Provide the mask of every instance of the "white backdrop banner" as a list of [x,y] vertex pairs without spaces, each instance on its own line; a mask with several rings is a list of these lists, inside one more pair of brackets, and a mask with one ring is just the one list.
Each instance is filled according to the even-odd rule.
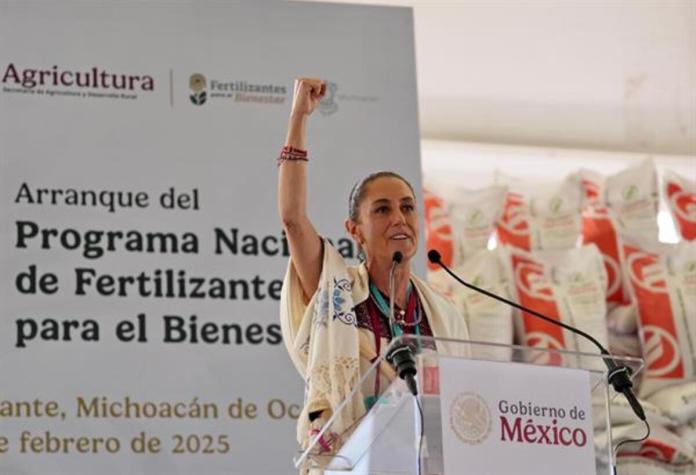
[[1,2],[0,7],[0,174],[2,198],[0,326],[0,474],[288,474],[296,451],[295,422],[302,404],[302,382],[282,346],[277,303],[288,252],[276,211],[276,157],[283,142],[295,76],[315,76],[329,80],[328,95],[309,122],[310,213],[321,233],[333,239],[347,257],[356,252],[342,231],[350,185],[361,176],[383,168],[400,172],[421,189],[412,16],[411,9],[294,3],[182,2]]

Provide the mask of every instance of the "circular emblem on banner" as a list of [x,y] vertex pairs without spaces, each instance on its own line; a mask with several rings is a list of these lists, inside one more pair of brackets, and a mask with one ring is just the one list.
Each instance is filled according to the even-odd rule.
[[515,269],[515,278],[520,290],[532,298],[540,300],[554,302],[553,288],[549,279],[544,273],[544,268],[541,264],[523,262],[517,265]]
[[655,293],[667,293],[664,269],[657,256],[643,252],[635,251],[630,254],[627,258],[627,266],[632,282],[643,289]]
[[490,411],[484,399],[480,396],[472,392],[466,392],[458,395],[453,401],[450,408],[450,421],[451,427],[456,436],[463,442],[472,445],[479,444],[485,441],[491,432],[492,424]]
[[672,204],[673,208],[677,215],[687,221],[696,222],[696,195],[684,191],[680,191],[673,194],[669,198]]
[[680,355],[676,338],[665,329],[652,325],[648,325],[643,328],[644,340],[644,351],[647,368],[647,374],[655,377],[664,376],[670,373],[676,369],[680,362]]
[[528,236],[530,233],[529,222],[529,211],[521,197],[517,197],[509,194],[507,198],[501,218],[497,224],[502,228],[512,234],[520,236]]
[[602,254],[603,259],[607,273],[607,296],[611,296],[620,289],[621,281],[622,277],[620,268],[618,262],[611,256],[607,254]]

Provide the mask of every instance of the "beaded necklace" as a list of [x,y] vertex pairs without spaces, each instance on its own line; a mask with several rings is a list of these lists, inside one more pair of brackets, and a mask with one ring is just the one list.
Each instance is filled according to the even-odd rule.
[[[420,329],[419,325],[422,320],[423,314],[416,294],[413,290],[413,285],[409,280],[407,291],[407,305],[406,310],[401,310],[395,311],[394,321],[390,321],[390,307],[388,302],[374,284],[370,282],[370,295],[377,307],[390,323],[392,336],[400,336],[404,333],[402,327],[415,327],[414,332],[416,335],[420,335]],[[408,316],[414,316],[409,323]]]

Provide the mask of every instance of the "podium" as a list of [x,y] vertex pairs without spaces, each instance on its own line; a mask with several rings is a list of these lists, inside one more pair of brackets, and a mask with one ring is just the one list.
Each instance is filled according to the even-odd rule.
[[[614,459],[611,432],[611,402],[620,395],[608,384],[604,355],[546,348],[527,347],[474,341],[404,335],[392,340],[385,354],[393,347],[406,344],[413,349],[417,365],[418,397],[412,396],[403,380],[395,378],[360,419],[342,433],[333,432],[332,425],[341,408],[359,398],[367,403],[362,385],[379,369],[382,359],[378,359],[312,440],[306,450],[294,458],[295,466],[311,473],[381,475],[548,474],[561,472],[565,475],[612,474]],[[626,366],[633,378],[643,369],[643,361],[637,358],[611,357],[617,364]]]

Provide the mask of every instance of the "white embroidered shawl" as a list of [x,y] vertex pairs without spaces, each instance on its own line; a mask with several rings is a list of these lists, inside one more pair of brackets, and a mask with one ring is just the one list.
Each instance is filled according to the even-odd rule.
[[[306,382],[305,406],[298,421],[297,436],[301,446],[306,447],[309,424],[308,414],[318,410],[335,409],[357,385],[360,378],[360,356],[371,360],[375,355],[375,350],[368,339],[361,338],[353,308],[369,297],[368,274],[364,264],[356,267],[347,266],[343,258],[328,241],[324,240],[323,264],[318,289],[305,306],[303,299],[303,293],[298,276],[290,261],[285,278],[281,295],[281,326],[284,342],[294,364]],[[426,283],[412,274],[411,278],[415,285],[434,336],[464,339],[469,337],[464,319],[446,299],[433,291]],[[331,430],[340,434],[365,413],[363,397],[357,397],[337,415]],[[457,348],[443,348],[443,343],[438,343],[438,349],[453,355],[463,353]]]

